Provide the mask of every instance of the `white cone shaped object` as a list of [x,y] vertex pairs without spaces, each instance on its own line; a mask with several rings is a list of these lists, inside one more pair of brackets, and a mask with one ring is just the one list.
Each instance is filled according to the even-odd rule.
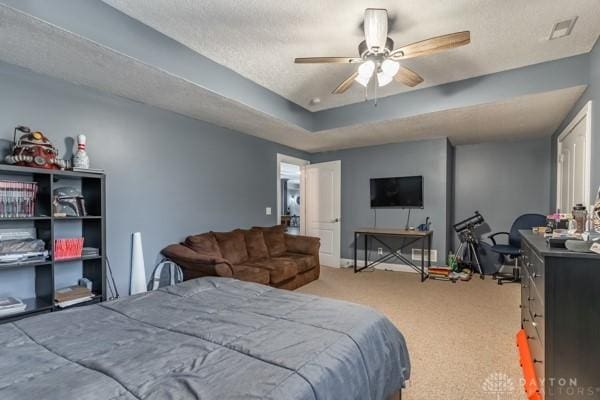
[[130,295],[147,292],[146,274],[143,255],[141,232],[134,232],[132,238],[132,245],[131,268],[130,291]]

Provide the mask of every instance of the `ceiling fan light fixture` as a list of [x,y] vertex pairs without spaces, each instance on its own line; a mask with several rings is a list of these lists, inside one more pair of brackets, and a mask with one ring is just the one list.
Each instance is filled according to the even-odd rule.
[[359,76],[362,76],[370,78],[372,76],[375,69],[375,64],[372,60],[368,60],[359,66],[358,71]]
[[355,81],[357,82],[364,87],[367,87],[369,82],[371,78],[371,75],[367,76],[368,75],[360,75],[360,74],[356,76]]
[[364,27],[365,38],[368,49],[374,49],[378,52],[382,52],[385,47],[387,38],[388,28],[388,22],[387,9],[379,9],[369,8],[365,10]]
[[385,74],[390,76],[391,77],[395,76],[397,73],[400,67],[399,63],[388,59],[385,59],[381,65],[381,69]]
[[385,86],[388,84],[392,81],[393,77],[392,75],[388,75],[388,74],[384,72],[380,72],[377,74],[378,86],[381,87]]

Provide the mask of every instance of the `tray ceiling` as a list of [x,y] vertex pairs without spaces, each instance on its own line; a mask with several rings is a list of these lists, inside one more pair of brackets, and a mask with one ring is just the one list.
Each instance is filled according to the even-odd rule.
[[[331,91],[357,67],[349,65],[294,65],[293,58],[307,56],[354,56],[363,37],[360,25],[365,7],[387,8],[394,21],[391,36],[398,46],[438,35],[470,29],[472,41],[471,45],[430,56],[406,61],[406,65],[423,75],[425,82],[419,88],[431,86],[589,52],[600,34],[600,8],[598,0],[528,0],[479,1],[465,0],[410,1],[375,1],[367,3],[359,0],[330,1],[314,0],[292,1],[264,0],[256,1],[218,0],[191,1],[187,0],[102,0],[117,9],[253,81],[310,110],[315,111],[363,101],[365,93],[358,84],[342,95],[330,95]],[[547,41],[554,23],[575,16],[579,18],[570,37]],[[390,84],[378,92],[381,97],[412,90],[399,84]],[[322,99],[318,105],[310,105],[310,100],[316,97]]]
[[319,131],[314,133],[208,90],[193,82],[148,64],[22,12],[0,5],[0,35],[3,43],[0,47],[0,60],[50,76],[150,105],[310,152],[314,152],[414,140],[447,137],[455,144],[542,136],[552,134],[583,92],[586,86],[576,86],[467,107],[460,107],[408,117]]

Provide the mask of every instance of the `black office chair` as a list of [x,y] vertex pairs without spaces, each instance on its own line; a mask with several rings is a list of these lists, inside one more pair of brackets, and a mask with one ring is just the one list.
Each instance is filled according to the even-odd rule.
[[[487,237],[493,242],[491,250],[509,259],[514,260],[513,272],[512,276],[503,276],[497,273],[493,275],[497,280],[500,285],[504,282],[520,282],[519,263],[521,252],[521,236],[518,230],[530,230],[535,227],[546,225],[546,216],[539,214],[523,214],[514,221],[509,232],[497,232]],[[508,238],[508,244],[498,244],[495,237],[499,235],[506,235]]]
[[502,267],[503,261],[503,256],[497,253],[492,250],[492,245],[484,241],[479,241],[477,248],[477,254],[480,264],[483,275],[487,275],[496,276]]

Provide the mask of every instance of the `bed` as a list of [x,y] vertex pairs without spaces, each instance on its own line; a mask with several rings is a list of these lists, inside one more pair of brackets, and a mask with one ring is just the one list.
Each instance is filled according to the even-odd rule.
[[400,391],[410,374],[410,363],[404,338],[388,319],[372,309],[350,303],[282,290],[227,278],[206,277],[151,292],[94,305],[33,317],[0,326],[0,399],[45,399],[308,399],[386,399]]

